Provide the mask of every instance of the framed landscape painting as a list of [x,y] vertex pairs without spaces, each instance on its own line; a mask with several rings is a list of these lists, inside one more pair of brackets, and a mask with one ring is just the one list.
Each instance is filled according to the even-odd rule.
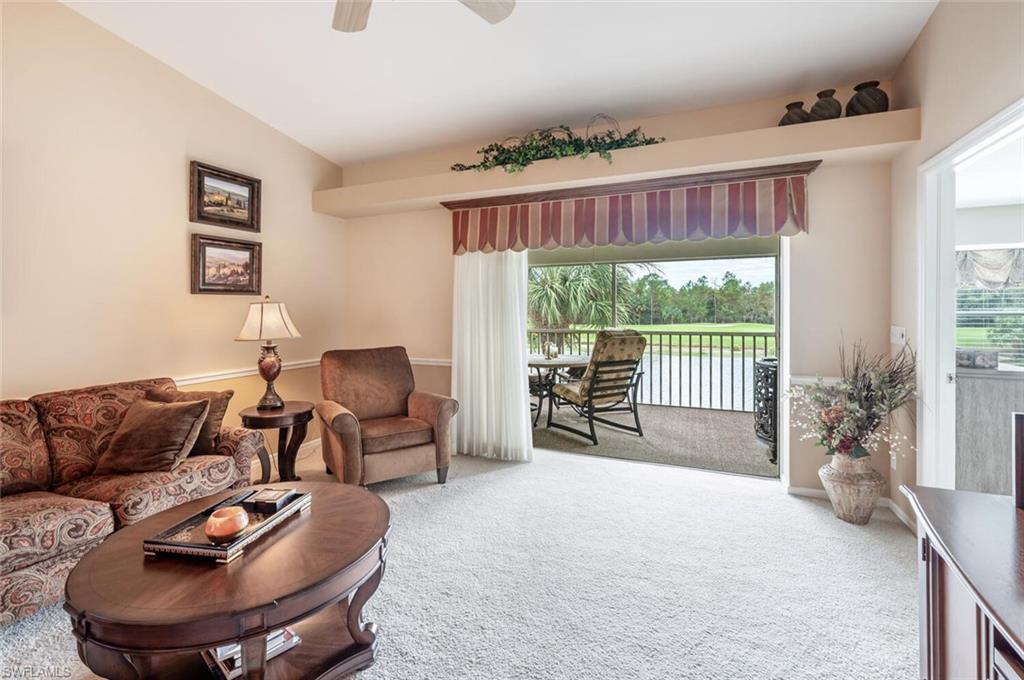
[[192,234],[191,290],[193,294],[206,293],[260,295],[261,291],[261,243],[220,238],[199,234]]
[[256,232],[260,232],[260,204],[261,180],[198,162],[193,160],[190,164],[190,184],[189,217],[192,222],[223,226]]

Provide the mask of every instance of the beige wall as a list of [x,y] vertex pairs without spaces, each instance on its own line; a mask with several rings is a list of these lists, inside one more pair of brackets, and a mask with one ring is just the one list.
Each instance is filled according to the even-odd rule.
[[[808,188],[810,204],[810,232],[790,239],[790,374],[799,377],[834,377],[840,374],[838,349],[842,342],[863,341],[872,353],[888,352],[889,300],[889,243],[890,209],[888,197],[890,177],[887,163],[822,168],[810,176]],[[790,485],[797,487],[822,488],[816,470],[829,460],[823,449],[800,439],[800,432],[790,431]],[[888,452],[884,450],[873,456],[873,466],[888,478],[890,464]]]
[[[664,136],[668,142],[773,127],[785,112],[785,104],[798,100],[805,101],[805,108],[809,109],[817,99],[813,91],[705,109],[672,113],[653,117],[620,120],[620,128],[624,131],[640,125],[649,136]],[[473,143],[345,166],[344,186],[354,185],[447,172],[454,162],[473,163],[480,158],[475,151],[495,140],[482,140]],[[836,98],[845,103],[853,93],[852,85],[837,86]],[[881,86],[891,93],[892,84],[886,81]]]
[[[453,262],[450,213],[444,209],[345,220],[342,264],[347,294],[340,301],[346,347],[404,345],[412,358],[449,361],[451,356]],[[450,366],[415,365],[417,388],[445,394],[450,393]]]
[[[60,4],[3,4],[3,385],[3,397],[20,397],[47,390],[151,376],[194,376],[254,367],[257,345],[233,342],[252,296],[189,294],[190,232],[261,241],[263,245],[263,291],[286,302],[303,338],[280,343],[285,362],[318,358],[321,352],[342,342],[346,326],[340,302],[344,295],[342,222],[311,211],[311,191],[341,182],[341,169]],[[188,161],[199,159],[263,179],[262,234],[188,223]],[[319,399],[318,368],[284,372],[278,388],[287,399]],[[263,386],[255,376],[214,384],[236,389],[231,414],[257,400]]]
[[[232,426],[240,425],[239,411],[246,407],[257,403],[265,390],[265,384],[257,374],[246,377],[190,384],[179,389],[192,391],[221,390],[231,389],[235,392],[223,424]],[[275,388],[284,400],[302,400],[314,402],[320,400],[320,376],[319,367],[315,366],[284,371],[275,383]],[[278,431],[269,429],[265,434],[269,450],[277,452]],[[306,437],[306,442],[320,438],[319,425],[315,422],[310,424]],[[253,466],[259,467],[255,460]]]
[[[809,178],[811,233],[791,239],[792,326],[790,331],[792,374],[805,376],[838,376],[838,347],[841,341],[864,340],[875,352],[888,350],[889,298],[889,164],[881,163],[823,166]],[[450,358],[452,279],[451,224],[447,210],[428,211],[345,220],[345,289],[351,292],[345,299],[346,337],[352,346],[405,343],[413,357]],[[793,437],[791,485],[820,489],[816,471],[827,460],[823,453]],[[885,451],[876,457],[876,468],[888,475],[889,459]],[[703,245],[715,255],[724,255],[717,242]],[[441,381],[448,379],[447,368],[436,368]],[[559,259],[555,253],[536,258],[549,262]],[[690,248],[686,255],[699,255]]]
[[[891,296],[892,324],[906,327],[911,341],[917,337],[917,169],[919,165],[998,112],[1024,95],[1024,4],[1016,2],[1000,3],[963,3],[941,2],[897,71],[894,81],[895,107],[922,107],[922,139],[892,162],[891,185],[892,224],[891,241]],[[916,455],[908,449],[897,457],[891,488],[892,497],[907,513],[911,509],[897,489],[900,483],[913,483],[916,477]],[[902,429],[913,438],[913,424],[907,416],[902,422]]]
[[[304,337],[281,345],[286,360],[313,359],[329,347],[404,344],[414,358],[450,359],[452,271],[449,216],[443,209],[339,222],[310,210],[311,190],[443,171],[453,161],[469,161],[482,143],[352,166],[341,170],[176,72],[58,4],[4,4],[3,9],[3,125],[2,338],[2,395],[15,397],[49,389],[153,375],[190,376],[247,367],[253,363],[255,346],[232,342],[250,297],[194,296],[188,293],[188,239],[191,231],[259,240],[264,244],[264,291],[286,301]],[[1024,93],[1024,45],[1022,4],[941,3],[889,87],[896,108],[922,106],[923,140],[889,164],[825,165],[811,177],[811,233],[791,240],[792,270],[791,372],[795,375],[836,374],[838,341],[862,338],[875,350],[886,346],[890,320],[914,333],[916,324],[915,213],[917,165]],[[264,179],[262,235],[187,223],[187,161],[198,158]],[[641,122],[648,133],[679,139],[773,126],[791,99],[814,100],[813,93],[622,123],[625,128]],[[793,439],[791,482],[796,486],[818,486],[815,471],[825,457]],[[319,396],[316,368],[287,371],[279,382],[283,395],[314,400]],[[416,366],[420,388],[448,392],[450,368],[443,365]],[[257,378],[198,385],[236,388],[235,411],[256,398],[261,387]],[[913,479],[914,456],[905,454],[897,460],[894,484]],[[887,473],[886,458],[875,465]]]
[[[887,351],[889,318],[889,163],[824,165],[810,179],[811,234],[792,239],[792,285],[791,371],[794,376],[838,375],[838,343],[862,339],[875,351]],[[352,320],[377,323],[354,323],[357,343],[398,342],[401,337],[416,336],[411,347],[422,347],[445,353],[427,356],[450,357],[452,264],[450,222],[447,211],[439,210],[346,220],[346,289],[366,291],[347,300],[346,317]],[[809,106],[817,99],[811,92],[721,107],[622,122],[623,129],[641,124],[650,135],[664,135],[671,141],[775,126],[790,101],[802,98]],[[346,166],[344,186],[443,172],[455,161],[470,161],[483,142]],[[790,483],[795,486],[821,488],[816,471],[828,458],[794,434],[792,441]],[[729,255],[732,250],[713,243],[699,245],[711,256]],[[565,259],[556,252],[531,255],[531,262],[548,263]],[[876,457],[875,466],[888,477],[889,455],[884,451]],[[852,87],[840,87],[837,96],[844,102],[852,93]],[[390,262],[385,254],[397,248],[398,262]],[[882,84],[892,94],[892,83]],[[582,258],[594,257],[589,250]]]

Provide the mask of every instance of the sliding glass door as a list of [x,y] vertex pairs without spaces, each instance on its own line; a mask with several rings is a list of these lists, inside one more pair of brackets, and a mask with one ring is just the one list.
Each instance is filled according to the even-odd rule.
[[750,257],[744,258],[576,264],[531,267],[529,275],[529,342],[532,353],[552,342],[563,352],[589,354],[598,330],[611,327],[633,328],[648,337],[647,349],[643,364],[644,375],[640,396],[641,403],[734,411],[753,411],[755,362],[767,356],[775,356],[777,339],[776,314],[777,306],[776,257]]

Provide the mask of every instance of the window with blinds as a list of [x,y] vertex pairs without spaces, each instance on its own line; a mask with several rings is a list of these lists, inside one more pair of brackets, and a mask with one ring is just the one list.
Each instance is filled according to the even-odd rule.
[[960,367],[1024,371],[1024,248],[1004,248],[1000,249],[965,249],[957,251],[958,284],[956,317],[957,363]]

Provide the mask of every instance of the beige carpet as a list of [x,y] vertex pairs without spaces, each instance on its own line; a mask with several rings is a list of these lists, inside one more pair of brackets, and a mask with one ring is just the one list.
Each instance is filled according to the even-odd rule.
[[[768,447],[753,435],[753,414],[699,409],[640,405],[640,418],[644,433],[643,437],[598,423],[596,427],[599,443],[596,447],[584,438],[556,429],[546,429],[546,410],[534,431],[534,445],[539,448],[675,465],[733,473],[772,477],[778,477],[778,466],[768,461]],[[564,406],[555,413],[555,421],[586,431],[586,421]],[[632,417],[627,414],[609,416],[608,418],[632,425]]]
[[[534,463],[519,464],[460,457],[453,461],[447,486],[438,486],[430,474],[372,486],[392,508],[387,574],[367,609],[368,620],[379,624],[380,652],[376,665],[358,676],[362,680],[883,680],[917,677],[916,539],[888,510],[880,509],[867,527],[837,521],[826,501],[787,495],[776,481],[596,457],[537,451]],[[94,679],[77,659],[67,615],[56,606],[0,631],[0,677]],[[300,474],[311,480],[324,478],[317,456],[301,461]]]

